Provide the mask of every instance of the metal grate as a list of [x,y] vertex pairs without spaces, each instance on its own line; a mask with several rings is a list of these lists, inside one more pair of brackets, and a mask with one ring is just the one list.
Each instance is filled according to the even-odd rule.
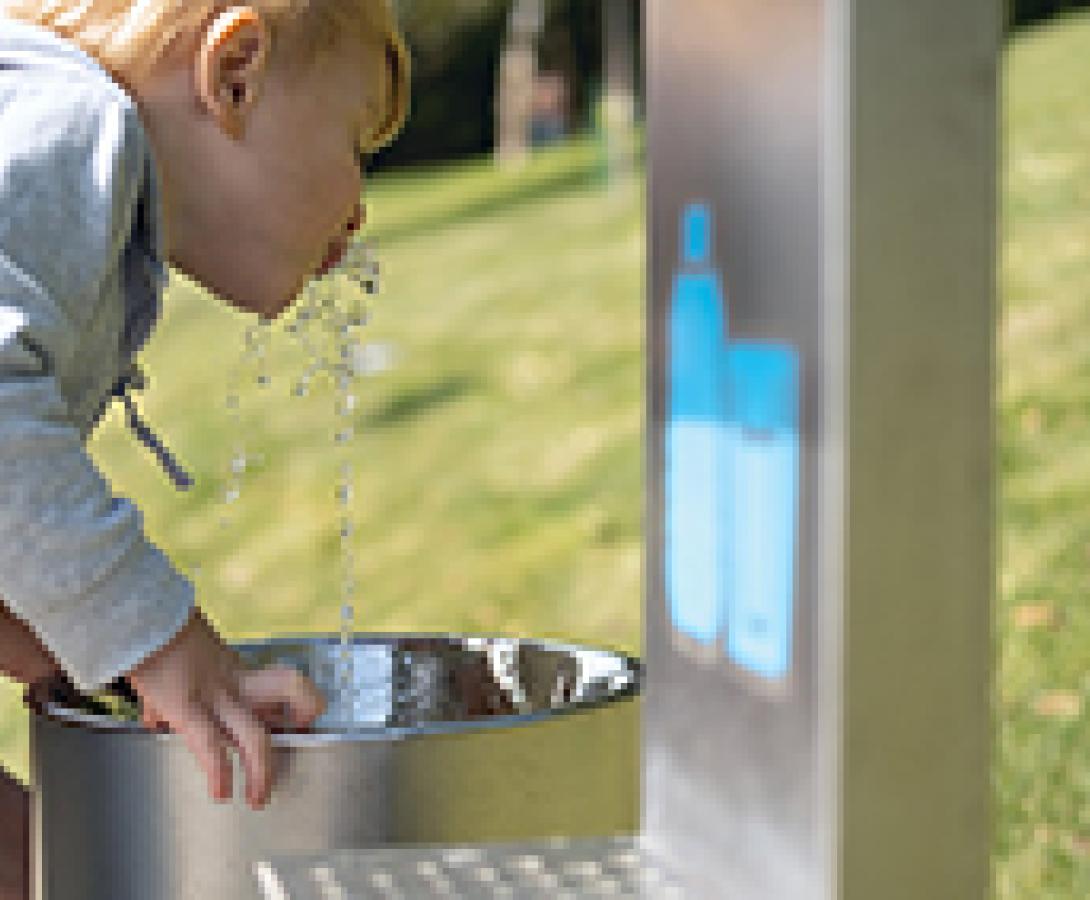
[[498,844],[458,847],[419,846],[370,850],[344,850],[321,854],[284,856],[257,863],[254,869],[262,900],[415,900],[434,897],[479,900],[506,898],[513,900],[570,900],[599,897],[681,900],[687,896],[679,881],[634,838],[615,838],[591,840],[559,840],[527,844]]

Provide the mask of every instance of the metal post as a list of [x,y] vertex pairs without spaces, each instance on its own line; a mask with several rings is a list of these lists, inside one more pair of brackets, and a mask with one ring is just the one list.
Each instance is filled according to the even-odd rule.
[[802,0],[648,0],[649,191],[647,689],[644,711],[644,828],[646,842],[689,879],[693,897],[832,898],[899,900],[985,898],[989,890],[991,600],[995,585],[994,410],[998,67],[1002,12],[998,0]]

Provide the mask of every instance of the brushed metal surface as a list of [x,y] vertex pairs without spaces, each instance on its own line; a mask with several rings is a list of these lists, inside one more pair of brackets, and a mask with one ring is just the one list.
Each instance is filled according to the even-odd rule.
[[[648,492],[645,642],[649,678],[645,695],[644,823],[648,840],[691,879],[690,895],[697,898],[728,896],[799,900],[809,896],[823,869],[817,834],[818,749],[815,617],[819,608],[817,538],[824,524],[816,502],[824,396],[822,391],[824,6],[821,0],[650,0],[647,4],[649,171],[647,436]],[[668,615],[664,571],[664,478],[669,366],[668,332],[673,275],[682,269],[679,226],[687,203],[707,202],[712,218],[711,263],[724,285],[726,340],[773,341],[794,346],[800,358],[798,442],[800,450],[797,553],[795,558],[793,647],[787,682],[770,690],[717,653],[711,660],[688,651],[676,636]]]
[[[767,0],[647,0],[649,203],[647,331],[647,542],[644,646],[649,673],[644,720],[644,840],[686,877],[692,898],[983,898],[989,882],[991,608],[996,564],[994,425],[998,109],[1002,6],[997,0]],[[671,627],[665,574],[670,305],[675,273],[682,270],[679,221],[689,203],[706,203],[714,222],[710,257],[726,291],[725,329],[731,340],[787,342],[800,352],[799,497],[793,647],[788,683],[772,691],[716,653],[696,653]]]
[[839,891],[846,900],[964,900],[991,897],[992,608],[997,578],[996,362],[1000,80],[1004,6],[999,0],[854,0],[847,21],[852,74],[844,87],[849,126],[843,163],[847,173],[844,251],[847,365],[845,443],[846,460],[841,758]]
[[[104,694],[85,699],[54,686],[40,686],[31,698],[31,761],[35,785],[35,824],[41,900],[233,899],[257,895],[252,864],[271,855],[435,842],[466,843],[630,834],[638,829],[639,754],[637,704],[643,674],[638,660],[608,651],[520,639],[447,635],[357,635],[352,643],[359,702],[349,719],[336,719],[333,705],[309,730],[273,732],[277,782],[267,808],[254,812],[243,801],[244,771],[233,753],[234,799],[222,805],[210,800],[206,775],[176,734],[144,730],[132,705]],[[289,662],[331,692],[339,641],[332,637],[283,638],[235,645],[252,663]]]

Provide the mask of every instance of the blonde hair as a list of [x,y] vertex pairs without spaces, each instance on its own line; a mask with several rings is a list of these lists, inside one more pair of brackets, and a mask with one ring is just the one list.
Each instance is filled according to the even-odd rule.
[[[0,0],[0,15],[43,27],[76,44],[116,76],[148,72],[178,39],[195,35],[212,16],[234,4],[210,0]],[[387,0],[238,0],[238,5],[249,5],[262,16],[270,36],[270,58],[292,70],[305,69],[350,38],[386,55],[391,84],[385,112],[371,138],[361,149],[371,153],[390,143],[400,131],[408,114],[410,57]]]

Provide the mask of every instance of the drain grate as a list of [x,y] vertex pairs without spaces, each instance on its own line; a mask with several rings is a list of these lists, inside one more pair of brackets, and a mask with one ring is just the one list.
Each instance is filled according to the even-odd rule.
[[417,900],[421,898],[460,898],[464,900],[490,900],[503,897],[512,900],[568,900],[596,897],[684,900],[687,896],[678,879],[635,838],[606,838],[455,847],[421,846],[367,850],[344,850],[321,854],[283,856],[257,863],[254,868],[263,900]]

